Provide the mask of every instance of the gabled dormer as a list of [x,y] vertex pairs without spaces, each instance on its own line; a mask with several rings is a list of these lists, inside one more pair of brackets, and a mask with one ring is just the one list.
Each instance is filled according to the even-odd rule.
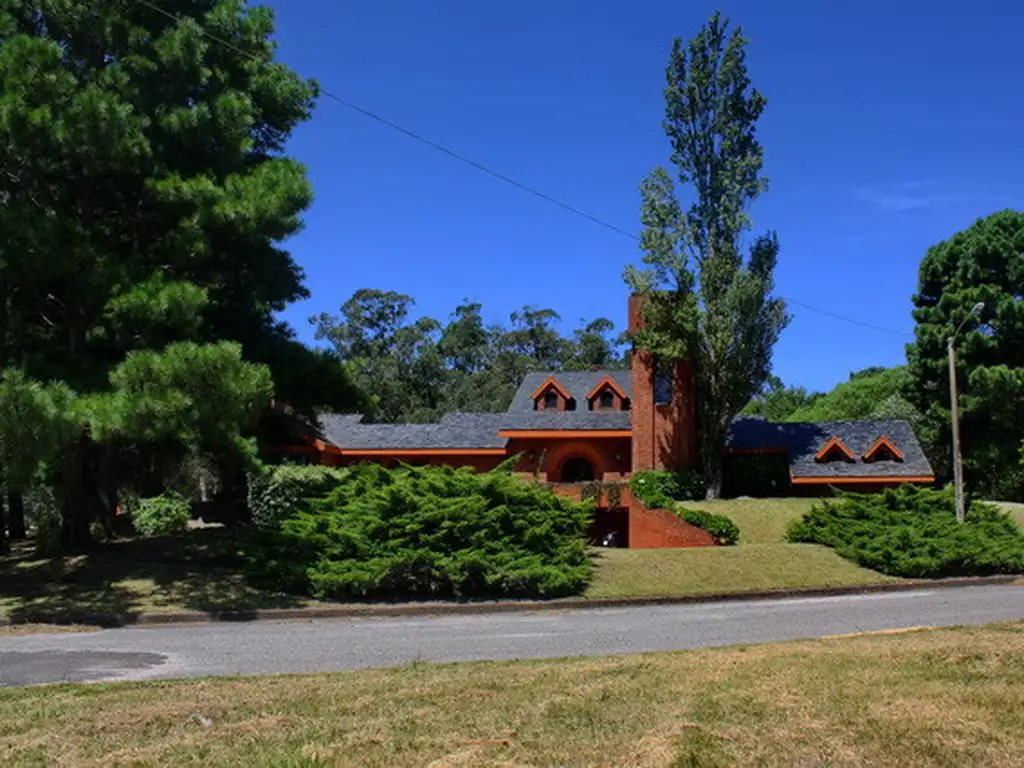
[[815,456],[815,461],[823,463],[838,461],[855,461],[856,456],[837,435],[833,435],[822,447]]
[[886,435],[880,436],[864,454],[863,459],[865,462],[890,461],[901,462],[905,459],[902,452]]
[[575,400],[563,386],[553,377],[548,377],[535,391],[532,396],[535,410],[557,410],[562,411],[575,410],[576,406]]
[[590,391],[586,397],[589,409],[593,411],[621,411],[629,409],[629,400],[622,388],[609,376],[604,376]]

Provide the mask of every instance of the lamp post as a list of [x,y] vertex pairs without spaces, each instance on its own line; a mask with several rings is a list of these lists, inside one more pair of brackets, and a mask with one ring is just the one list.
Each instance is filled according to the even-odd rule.
[[956,513],[957,521],[963,523],[966,515],[963,481],[962,459],[959,430],[959,412],[956,373],[955,350],[955,339],[968,321],[979,314],[984,308],[984,302],[978,302],[972,308],[970,312],[947,340],[951,405],[952,435],[953,461]]

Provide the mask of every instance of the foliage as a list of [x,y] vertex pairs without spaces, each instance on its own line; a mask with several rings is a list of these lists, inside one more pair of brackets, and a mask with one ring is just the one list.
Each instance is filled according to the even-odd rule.
[[738,544],[740,537],[740,529],[729,517],[700,510],[695,510],[677,506],[674,511],[686,522],[711,534],[719,545],[730,546]]
[[669,172],[659,167],[641,184],[643,267],[628,267],[624,277],[632,290],[645,296],[644,325],[633,342],[662,362],[688,357],[695,370],[704,471],[712,497],[721,491],[722,456],[731,419],[746,406],[770,375],[772,348],[788,321],[783,300],[771,296],[779,247],[774,232],[754,238],[746,258],[741,249],[743,235],[752,227],[746,210],[768,184],[761,176],[762,148],[756,137],[756,125],[766,103],[764,97],[750,85],[745,60],[746,39],[716,13],[689,44],[675,40],[666,74],[666,130],[679,180],[692,186],[692,205],[684,212]]
[[630,491],[649,508],[672,509],[675,501],[687,501],[703,499],[707,495],[703,479],[698,473],[687,472],[652,471],[634,472],[629,482]]
[[[88,545],[90,524],[97,514],[113,514],[118,477],[131,476],[136,486],[158,486],[161,469],[203,449],[245,461],[253,452],[241,441],[257,401],[267,395],[272,374],[278,397],[301,399],[313,371],[335,387],[312,389],[312,395],[338,410],[352,394],[340,359],[308,351],[274,315],[306,294],[300,269],[279,243],[300,230],[300,216],[312,198],[304,167],[282,153],[291,131],[310,115],[317,88],[274,61],[272,11],[235,0],[209,1],[175,0],[162,3],[166,16],[138,3],[94,3],[42,2],[0,3],[0,228],[0,369],[21,368],[34,395],[77,399],[78,429],[63,439],[51,479],[61,499],[65,545],[78,550]],[[35,409],[42,441],[50,443],[45,407]],[[29,469],[36,459],[27,452],[23,462]],[[204,30],[232,44],[216,44]]]
[[[1024,301],[1024,212],[1007,210],[979,220],[966,230],[930,248],[920,264],[918,290],[914,297],[915,341],[907,347],[910,376],[908,399],[924,414],[923,443],[938,474],[947,479],[951,474],[951,438],[947,338],[963,323],[956,345],[963,460],[966,481],[970,488],[991,498],[1024,500],[1024,476],[1017,459],[1024,427],[1024,361]],[[985,305],[979,316],[972,315],[972,308],[980,301]]]
[[[891,368],[876,367],[859,372],[852,373],[847,381],[839,384],[831,391],[818,397],[814,402],[794,410],[783,420],[793,422],[819,422],[885,418],[887,413],[900,413],[898,399],[910,380],[906,366],[896,366]],[[912,411],[904,408],[901,414],[913,421]]]
[[6,488],[25,490],[36,477],[43,462],[54,459],[60,449],[80,428],[74,395],[67,386],[59,382],[44,384],[28,379],[22,370],[10,368],[3,371],[0,381],[0,468]]
[[156,497],[140,499],[131,510],[132,523],[137,531],[148,536],[173,535],[186,533],[191,516],[189,503],[185,498],[177,494],[167,493]]
[[893,576],[926,578],[1014,573],[1024,573],[1024,530],[1008,515],[993,505],[976,502],[970,504],[965,524],[956,522],[954,497],[949,489],[939,491],[907,485],[878,494],[843,494],[837,499],[823,501],[789,527],[787,534],[788,541],[823,544],[835,549],[838,554],[861,565]]
[[790,416],[798,410],[812,405],[824,395],[820,393],[808,393],[804,387],[788,387],[777,376],[770,376],[760,390],[741,412],[742,415],[759,416],[771,422],[782,422],[790,420]]
[[248,504],[252,521],[256,525],[263,528],[276,529],[286,519],[300,512],[308,512],[312,499],[321,497],[346,480],[350,470],[324,466],[280,465],[268,468],[265,472],[250,475],[248,485]]
[[493,411],[506,409],[524,375],[531,370],[566,370],[625,367],[620,341],[613,336],[614,323],[602,317],[584,324],[566,338],[554,327],[561,319],[553,310],[526,306],[510,315],[508,325],[485,325],[480,303],[462,303],[445,324],[430,317],[410,318],[415,305],[412,297],[394,292],[361,288],[343,304],[339,315],[323,314],[313,318],[318,338],[330,341],[338,358],[353,369],[355,384],[371,395],[370,416],[381,422],[430,422],[451,411]]
[[263,544],[252,562],[254,578],[281,588],[303,588],[319,598],[345,600],[512,597],[553,597],[580,593],[587,586],[591,569],[583,535],[591,517],[588,506],[571,502],[537,486],[498,471],[481,474],[444,467],[404,467],[393,471],[369,464],[352,468],[333,489],[314,498],[282,522],[279,532],[261,537]]

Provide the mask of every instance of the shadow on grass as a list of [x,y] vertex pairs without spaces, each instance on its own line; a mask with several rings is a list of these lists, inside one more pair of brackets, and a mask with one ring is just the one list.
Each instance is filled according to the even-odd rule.
[[0,558],[0,618],[5,614],[13,623],[79,623],[100,626],[122,626],[134,623],[142,612],[198,611],[236,620],[251,618],[258,609],[295,607],[304,603],[300,597],[263,592],[245,583],[242,532],[232,528],[213,527],[194,530],[180,536],[123,539],[98,545],[89,555],[40,559],[34,552],[31,542],[18,542],[10,555]]

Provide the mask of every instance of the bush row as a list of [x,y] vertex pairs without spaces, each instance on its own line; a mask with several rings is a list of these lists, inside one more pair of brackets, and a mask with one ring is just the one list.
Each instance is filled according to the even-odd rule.
[[993,505],[974,502],[970,505],[965,524],[956,521],[953,493],[907,485],[878,494],[841,494],[838,498],[821,502],[802,518],[793,522],[786,533],[789,541],[821,544],[832,548],[840,555],[861,565],[893,576],[921,578],[1024,573],[1024,530],[1016,521]]
[[405,467],[393,470],[369,464],[338,470],[315,467],[277,467],[252,487],[253,514],[263,529],[249,563],[251,575],[259,584],[277,589],[300,589],[318,598],[340,600],[480,598],[492,597],[547,598],[580,593],[589,582],[592,567],[586,551],[585,533],[590,517],[590,509],[500,471],[478,474],[469,469],[442,467]]

